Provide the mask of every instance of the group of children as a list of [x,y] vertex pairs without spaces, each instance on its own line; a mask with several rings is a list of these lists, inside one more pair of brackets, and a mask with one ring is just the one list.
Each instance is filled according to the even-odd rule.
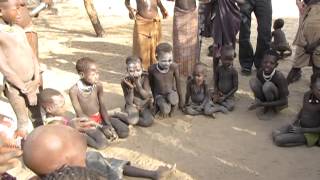
[[[5,79],[4,92],[17,116],[17,132],[10,131],[12,125],[6,116],[0,116],[1,141],[0,145],[20,145],[20,143],[2,140],[16,137],[25,138],[28,133],[27,128],[29,120],[27,108],[35,114],[34,126],[45,125],[35,129],[27,138],[23,145],[24,163],[38,175],[43,177],[58,176],[66,172],[80,171],[91,167],[101,175],[105,173],[113,179],[120,179],[122,174],[137,177],[147,177],[153,179],[159,179],[166,176],[171,170],[167,168],[156,171],[148,171],[130,166],[126,161],[106,159],[97,153],[89,153],[85,155],[87,145],[97,149],[102,149],[118,138],[126,138],[129,134],[129,125],[148,127],[152,125],[156,114],[164,118],[174,115],[175,111],[179,108],[185,113],[191,115],[198,115],[202,114],[213,117],[218,112],[226,113],[233,110],[235,106],[234,96],[238,88],[238,74],[233,65],[233,61],[235,53],[234,44],[226,44],[219,47],[221,65],[215,67],[213,78],[214,84],[213,92],[209,87],[206,74],[206,66],[201,63],[193,63],[191,73],[187,80],[186,87],[182,86],[180,74],[184,75],[186,69],[191,68],[182,69],[175,61],[174,55],[175,51],[169,43],[157,43],[160,33],[141,34],[139,28],[146,28],[150,25],[153,30],[158,23],[156,11],[159,6],[164,17],[168,15],[160,1],[137,1],[138,7],[138,15],[130,6],[130,1],[125,1],[130,13],[130,17],[136,19],[135,27],[137,44],[148,41],[148,46],[144,47],[139,45],[140,52],[128,57],[126,61],[127,75],[121,81],[125,102],[124,111],[108,113],[105,103],[103,86],[99,79],[99,74],[96,62],[92,58],[85,57],[78,60],[75,68],[81,78],[69,89],[69,95],[77,117],[71,121],[65,117],[65,97],[58,91],[50,88],[42,89],[38,58],[30,46],[23,29],[16,22],[20,15],[19,10],[23,6],[19,0],[10,0],[0,3],[3,23],[0,24],[0,70]],[[271,112],[277,112],[287,107],[289,94],[287,80],[277,68],[279,56],[275,50],[267,50],[265,54],[261,66],[256,75],[249,83],[256,101],[248,108],[252,110],[261,107],[264,114]],[[273,132],[273,141],[280,146],[289,146],[305,144],[312,145],[319,144],[320,132],[319,106],[320,100],[320,73],[314,73],[311,78],[311,90],[305,94],[302,109],[294,123]],[[280,29],[284,23],[278,19],[275,23],[274,42],[274,47],[279,47],[278,51],[288,50]],[[185,10],[194,8],[192,1],[182,2],[177,0],[176,5]],[[182,88],[186,88],[186,93],[184,98]],[[155,11],[150,15],[150,7]],[[140,56],[143,51],[147,56]],[[47,154],[53,155],[48,159]],[[69,147],[72,141],[73,148]]]

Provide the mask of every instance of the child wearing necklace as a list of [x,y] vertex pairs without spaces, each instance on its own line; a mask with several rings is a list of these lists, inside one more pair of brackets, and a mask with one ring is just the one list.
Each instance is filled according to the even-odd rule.
[[87,134],[87,139],[88,145],[97,149],[101,149],[105,148],[107,144],[107,140],[113,141],[118,138],[125,138],[128,136],[129,132],[128,126],[119,119],[115,118],[110,118],[107,112],[104,96],[103,88],[102,84],[99,80],[98,68],[95,61],[87,57],[85,57],[78,60],[76,64],[76,69],[81,78],[74,86],[72,86],[69,92],[72,104],[75,110],[77,117],[87,117],[91,120],[96,122],[99,126],[94,130],[88,130],[84,132]]
[[263,108],[262,114],[270,115],[276,113],[280,111],[288,106],[288,96],[289,94],[287,81],[283,74],[278,70],[276,68],[278,64],[277,60],[278,56],[277,52],[273,50],[268,50],[265,54],[262,63],[262,67],[257,73],[256,77],[250,80],[250,86],[252,90],[255,97],[255,101],[249,108],[249,110],[253,110],[259,107]]
[[150,66],[148,71],[149,73],[149,77],[150,85],[152,92],[154,98],[156,111],[160,113],[160,116],[164,117],[171,116],[175,111],[178,105],[181,109],[183,107],[183,103],[181,89],[178,66],[177,64],[173,62],[172,57],[172,46],[167,43],[160,43],[156,49],[156,56],[158,63],[154,64]]

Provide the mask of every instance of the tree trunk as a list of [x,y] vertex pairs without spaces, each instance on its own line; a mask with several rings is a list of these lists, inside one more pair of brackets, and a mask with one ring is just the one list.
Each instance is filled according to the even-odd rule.
[[97,15],[97,13],[93,5],[92,0],[84,0],[84,4],[88,15],[95,31],[98,38],[99,37],[103,37],[105,34],[105,32],[101,25]]

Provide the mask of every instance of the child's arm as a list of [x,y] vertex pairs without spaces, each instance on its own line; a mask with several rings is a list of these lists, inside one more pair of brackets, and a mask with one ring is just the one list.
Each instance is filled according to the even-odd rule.
[[78,92],[78,90],[75,84],[69,91],[69,95],[72,103],[72,105],[76,113],[76,116],[79,117],[87,117],[87,115],[83,112],[80,104],[78,100],[77,94]]
[[100,113],[103,119],[107,126],[112,127],[110,120],[110,118],[107,111],[104,100],[104,96],[103,87],[101,83],[98,83],[97,85],[98,95],[97,93],[98,97],[98,100],[100,107],[99,106],[100,112]]
[[191,83],[192,80],[191,79],[187,81],[186,91],[185,100],[185,105],[184,106],[190,105],[189,104],[189,102],[191,94],[191,85],[192,81]]
[[147,99],[151,97],[152,97],[152,95],[150,87],[149,80],[144,80],[144,81],[142,85],[140,81],[141,77],[140,79],[135,79],[135,83],[137,90],[143,98],[143,99]]
[[149,78],[149,83],[153,97],[155,98],[154,81],[153,83],[154,79],[153,78],[153,71],[151,67],[153,66],[150,66],[148,70],[148,75],[149,73],[148,80]]
[[122,79],[121,85],[123,92],[126,105],[133,105],[134,94],[133,89],[133,85],[132,87],[126,83],[126,82],[125,78],[123,81]]
[[178,65],[176,64],[171,65],[173,66],[174,70],[174,76],[176,84],[177,91],[179,98],[179,107],[182,108],[184,104],[183,101],[182,93],[181,88],[180,76],[178,68]]
[[219,94],[219,90],[218,86],[219,80],[219,69],[220,69],[218,66],[214,75],[214,94]]
[[223,96],[223,101],[227,99],[233,95],[234,95],[234,94],[238,89],[238,74],[236,70],[234,68],[232,78],[233,89],[227,94]]
[[161,1],[162,0],[157,0],[157,4],[160,9],[161,12],[164,19],[166,19],[168,17],[168,13],[164,6],[163,5]]
[[[9,82],[19,89],[20,89],[21,92],[25,94],[26,93],[28,92],[25,84],[11,68],[7,63],[7,61],[3,51],[1,47],[0,49],[0,71],[8,82]],[[0,47],[1,45],[1,41],[2,39],[0,37]]]
[[127,8],[129,12],[129,18],[131,19],[135,19],[136,14],[137,10],[131,7],[130,0],[125,0],[125,5]]

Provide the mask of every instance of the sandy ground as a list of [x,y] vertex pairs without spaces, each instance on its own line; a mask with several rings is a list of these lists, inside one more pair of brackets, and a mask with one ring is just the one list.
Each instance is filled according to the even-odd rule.
[[[240,86],[237,95],[237,105],[235,111],[227,115],[218,114],[216,120],[202,116],[193,117],[182,115],[179,111],[174,118],[156,121],[153,127],[147,128],[132,128],[129,138],[112,145],[102,152],[106,155],[132,161],[133,165],[154,170],[161,164],[177,164],[177,172],[171,179],[177,179],[181,180],[190,179],[205,180],[218,179],[229,180],[233,179],[250,180],[302,180],[315,180],[320,179],[319,159],[317,155],[320,151],[318,147],[309,148],[305,147],[287,148],[280,148],[273,145],[270,135],[271,131],[294,118],[301,106],[303,94],[308,88],[310,72],[310,68],[306,68],[301,81],[290,86],[289,108],[283,111],[276,117],[270,121],[264,121],[258,120],[255,112],[247,111],[247,108],[253,100],[248,84],[250,77],[239,76]],[[100,66],[100,76],[105,88],[107,106],[111,109],[124,106],[122,91],[119,83],[124,74],[124,60],[131,52],[133,22],[126,17],[127,11],[121,11],[121,15],[109,4],[105,10],[118,13],[104,13],[99,4],[100,19],[107,33],[107,38],[96,38],[89,20],[80,2],[75,0],[57,5],[59,12],[58,16],[54,16],[43,13],[35,22],[37,31],[39,35],[39,47],[41,60],[48,68],[44,75],[45,79],[45,87],[53,87],[64,92],[78,80],[75,69],[75,62],[78,58],[87,56],[96,60]],[[274,9],[276,15],[283,13],[283,9],[287,9],[287,16],[285,28],[289,42],[293,41],[298,21],[292,12],[296,12],[294,5],[284,6],[284,0],[276,4]],[[172,28],[172,18],[163,21],[163,40],[171,42]],[[212,40],[204,39],[201,61],[208,65],[208,73],[211,71],[211,58],[206,57],[207,49]],[[12,171],[20,179],[26,179],[32,174],[24,168],[18,168]],[[291,65],[292,56],[280,62],[280,70],[287,74]],[[12,114],[8,104],[1,101],[1,110]],[[252,31],[252,41],[255,42],[256,36],[256,24],[253,20]],[[73,113],[69,98],[67,98],[71,117]],[[235,66],[239,71],[239,62],[235,59]],[[106,1],[120,6],[118,1]],[[212,78],[210,73],[208,78],[211,82]]]

